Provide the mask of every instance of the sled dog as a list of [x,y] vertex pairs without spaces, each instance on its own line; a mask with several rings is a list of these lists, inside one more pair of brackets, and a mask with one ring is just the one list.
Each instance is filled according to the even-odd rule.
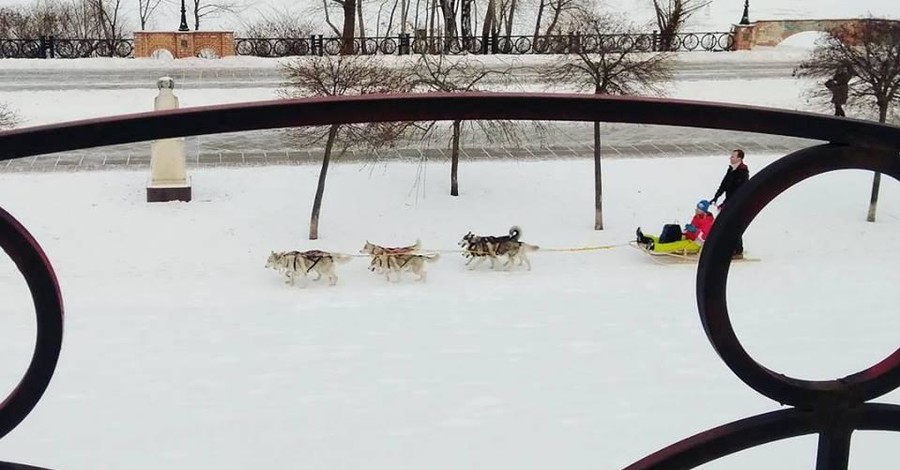
[[294,285],[297,277],[303,278],[303,285],[306,285],[308,272],[316,272],[315,280],[320,280],[323,276],[329,279],[329,285],[336,285],[338,278],[335,271],[336,263],[344,263],[350,260],[350,256],[318,250],[301,251],[271,252],[267,260],[265,267],[281,272],[286,276],[285,282]]
[[498,236],[484,236],[476,235],[471,231],[465,234],[459,244],[465,251],[463,255],[468,259],[465,265],[471,265],[469,269],[474,269],[486,259],[490,259],[492,269],[496,269],[496,264],[499,256],[508,256],[504,266],[511,267],[516,260],[520,266],[524,262],[531,269],[530,263],[525,252],[538,250],[538,246],[525,244],[519,240],[522,232],[521,228],[517,226],[512,226],[509,231],[508,235]]
[[372,258],[369,269],[374,272],[385,275],[386,280],[390,281],[392,273],[396,275],[395,282],[399,282],[402,271],[408,271],[418,275],[418,280],[425,282],[427,275],[425,268],[425,262],[436,262],[439,258],[439,254],[428,254],[416,253],[422,243],[418,239],[415,244],[403,247],[383,247],[367,241],[360,253],[369,254]]
[[421,246],[421,242],[418,238],[414,244],[400,247],[385,247],[373,244],[367,240],[364,246],[359,252],[363,254],[368,254],[372,257],[368,270],[382,274],[388,269],[388,261],[392,255],[409,254],[418,251]]

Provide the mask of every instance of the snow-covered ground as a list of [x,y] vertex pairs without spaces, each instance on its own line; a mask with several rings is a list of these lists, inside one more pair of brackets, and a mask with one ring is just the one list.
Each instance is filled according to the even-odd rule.
[[[660,448],[706,428],[780,407],[744,386],[717,357],[703,335],[694,300],[694,265],[659,266],[625,244],[639,224],[649,232],[676,218],[685,223],[697,199],[711,196],[726,165],[725,158],[609,160],[605,167],[606,231],[592,231],[592,174],[590,161],[463,163],[460,198],[449,197],[447,164],[336,165],[329,175],[318,242],[304,240],[317,170],[312,166],[193,171],[194,202],[145,204],[145,172],[0,174],[0,205],[18,217],[42,244],[57,270],[67,309],[65,342],[58,370],[43,401],[22,425],[0,442],[0,459],[62,469],[255,468],[380,469],[545,468],[620,468]],[[764,261],[733,266],[728,296],[737,332],[751,354],[770,368],[807,379],[836,378],[870,365],[896,349],[900,328],[896,238],[900,224],[900,185],[884,181],[878,224],[864,222],[871,174],[849,171],[820,176],[788,191],[761,214],[744,237],[748,251]],[[533,271],[467,271],[459,254],[447,253],[429,267],[429,282],[388,283],[366,270],[367,261],[359,257],[340,267],[338,286],[287,287],[275,272],[262,267],[270,250],[319,248],[355,254],[365,241],[402,245],[420,237],[426,249],[452,250],[464,232],[503,233],[514,223],[524,227],[524,240],[549,248],[615,245],[593,252],[537,252]],[[34,339],[34,318],[22,279],[7,260],[0,269],[0,396],[13,388],[26,367]],[[811,435],[745,452],[704,469],[812,468],[817,440]],[[851,469],[889,469],[900,439],[897,434],[855,433]],[[753,155],[747,161],[754,173],[776,157]],[[882,399],[900,403],[900,391]]]
[[[727,163],[720,158],[609,159],[604,166],[606,231],[593,231],[591,162],[462,162],[460,198],[448,197],[448,166],[443,163],[336,164],[330,171],[318,242],[304,239],[318,168],[311,166],[192,170],[194,200],[189,203],[145,204],[146,171],[0,173],[0,205],[22,221],[42,244],[57,270],[66,306],[66,335],[59,367],[44,399],[24,422],[0,442],[0,459],[61,469],[254,468],[378,469],[545,468],[620,468],[675,441],[717,425],[780,407],[744,386],[715,355],[700,327],[694,295],[694,265],[660,266],[625,245],[640,224],[648,233],[675,219],[686,222],[697,199],[711,197]],[[734,265],[728,285],[732,320],[745,346],[763,365],[806,380],[841,377],[878,361],[898,347],[897,236],[900,219],[900,184],[884,180],[877,224],[864,222],[872,174],[849,171],[820,176],[786,192],[763,212],[744,237],[748,251],[763,262]],[[453,250],[464,232],[503,233],[514,223],[524,227],[524,240],[547,248],[610,247],[588,252],[542,251],[532,255],[533,271],[467,271],[459,254],[447,253],[429,267],[429,282],[389,283],[367,271],[363,257],[340,266],[338,286],[289,287],[263,265],[270,250],[319,248],[355,254],[365,241],[402,245],[420,237],[426,249]],[[21,110],[30,125],[149,110],[156,90],[10,92],[0,97]],[[32,308],[23,279],[4,256],[0,259],[0,398],[13,389],[27,366],[35,336]],[[803,109],[802,83],[788,77],[676,80],[669,96]],[[812,468],[817,440],[809,436],[748,451],[704,467],[713,469]],[[855,433],[851,465],[854,470],[891,468],[900,439],[896,433]],[[271,98],[271,87],[177,91],[183,107]],[[740,64],[793,59],[775,50],[714,56]],[[750,154],[747,160],[753,174],[779,156]],[[95,69],[142,67],[140,61],[110,61]],[[105,61],[66,61],[66,66],[83,70]],[[684,55],[701,64],[713,55]],[[900,391],[881,400],[900,403]],[[31,61],[27,68],[63,61]],[[661,137],[644,128],[635,136]],[[691,138],[716,139],[713,132]]]

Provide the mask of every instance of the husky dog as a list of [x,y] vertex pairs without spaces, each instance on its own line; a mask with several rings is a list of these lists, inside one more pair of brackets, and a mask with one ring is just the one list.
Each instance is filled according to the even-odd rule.
[[402,271],[408,271],[418,275],[418,280],[425,282],[427,275],[425,268],[425,262],[436,262],[439,258],[439,254],[423,254],[414,252],[420,248],[420,242],[418,239],[414,245],[403,247],[383,247],[367,241],[360,253],[372,255],[372,260],[369,269],[385,276],[387,281],[391,280],[391,272],[396,274],[395,282],[399,282]]
[[370,263],[369,270],[381,274],[385,273],[388,269],[388,263],[391,256],[403,254],[409,254],[418,251],[421,246],[421,242],[418,238],[415,243],[411,245],[399,247],[384,247],[373,244],[367,240],[365,245],[359,253],[372,255],[372,259]]
[[498,251],[498,254],[506,254],[508,258],[504,266],[511,267],[513,266],[515,261],[518,261],[518,265],[526,264],[527,270],[531,271],[531,265],[530,261],[527,257],[527,253],[536,251],[540,249],[538,245],[533,245],[518,241],[512,241],[502,244]]
[[350,256],[318,250],[301,251],[271,252],[264,267],[274,269],[285,274],[287,278],[285,282],[295,286],[295,278],[299,276],[303,279],[303,285],[307,284],[307,273],[312,272],[316,273],[314,280],[319,280],[324,276],[328,278],[330,286],[336,285],[338,278],[335,272],[335,263],[344,263],[350,260]]
[[[468,259],[465,265],[469,265],[475,260],[475,265],[471,265],[470,269],[474,269],[486,259],[490,259],[492,269],[496,269],[497,256],[507,255],[508,259],[504,266],[510,266],[514,258],[518,257],[523,243],[518,240],[521,236],[521,228],[517,226],[510,227],[509,235],[499,236],[482,236],[476,235],[470,231],[462,239],[458,244],[465,249],[463,256]],[[526,257],[524,262],[528,262],[529,270],[531,266]],[[520,258],[519,265],[523,262]]]

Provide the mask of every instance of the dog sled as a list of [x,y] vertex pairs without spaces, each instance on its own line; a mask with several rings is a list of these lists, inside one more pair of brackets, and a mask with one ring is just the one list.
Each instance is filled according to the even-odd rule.
[[[696,264],[700,256],[700,251],[696,251],[684,248],[668,251],[660,251],[648,249],[646,245],[639,244],[635,241],[630,241],[629,245],[648,255],[653,262],[664,265],[679,264]],[[732,259],[732,262],[757,262],[761,259],[745,256],[740,258]]]

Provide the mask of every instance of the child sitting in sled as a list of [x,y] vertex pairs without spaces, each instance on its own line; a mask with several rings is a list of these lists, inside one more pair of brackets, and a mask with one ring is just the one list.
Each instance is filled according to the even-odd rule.
[[637,243],[646,250],[661,253],[695,254],[699,252],[714,222],[714,217],[710,211],[710,201],[702,200],[697,203],[694,215],[690,223],[685,226],[683,230],[676,224],[667,224],[659,236],[644,236],[639,226],[636,231]]

